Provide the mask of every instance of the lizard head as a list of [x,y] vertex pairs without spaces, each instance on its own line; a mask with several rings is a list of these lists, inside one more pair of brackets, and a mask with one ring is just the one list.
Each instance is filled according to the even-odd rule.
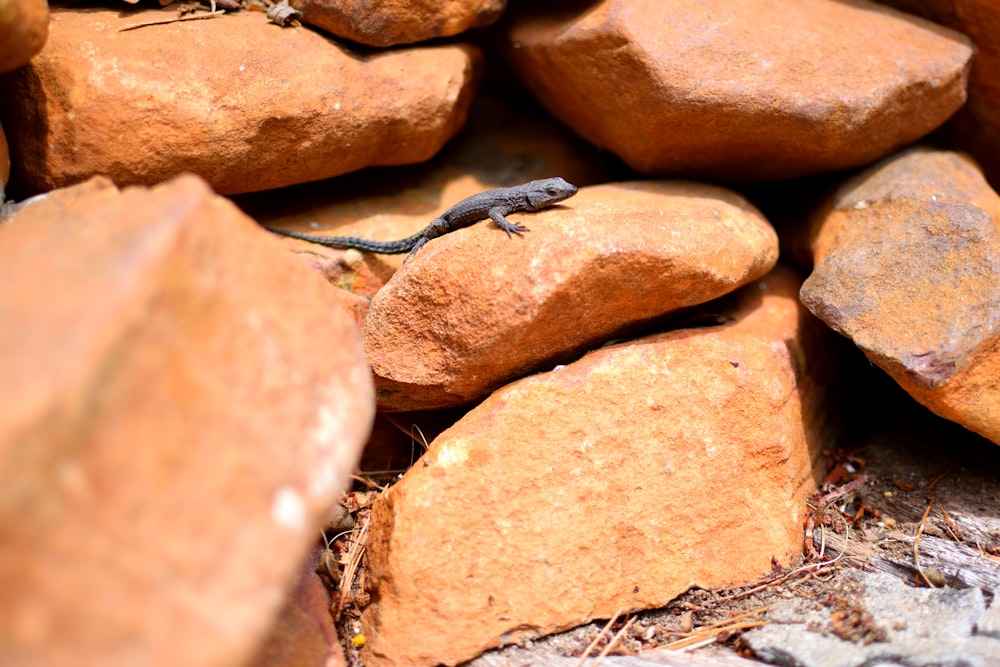
[[569,198],[577,193],[578,188],[559,177],[555,177],[547,179],[532,181],[528,184],[526,196],[530,211],[537,210]]

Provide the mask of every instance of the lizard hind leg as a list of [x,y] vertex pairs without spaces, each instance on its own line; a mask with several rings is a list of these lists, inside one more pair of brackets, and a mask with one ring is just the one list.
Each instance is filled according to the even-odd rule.
[[416,241],[412,248],[404,259],[404,263],[408,262],[426,242],[427,242],[428,238],[424,237]]
[[530,231],[527,227],[518,223],[510,223],[499,209],[490,209],[488,212],[489,217],[505,232],[510,239],[512,234],[523,237],[523,232]]

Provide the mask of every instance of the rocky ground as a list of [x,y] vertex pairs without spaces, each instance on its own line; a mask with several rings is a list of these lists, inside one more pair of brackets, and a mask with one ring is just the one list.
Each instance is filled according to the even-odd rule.
[[[38,0],[0,0],[0,185],[0,536],[0,663],[14,665],[552,665],[605,664],[1000,666],[1000,337],[1000,96],[1000,9],[985,0],[906,2],[811,0],[684,3],[618,0],[532,5],[491,0],[421,3],[221,1],[205,7],[96,4],[48,7]],[[410,258],[334,249],[272,234],[263,227],[391,241],[412,235],[459,200],[485,190],[557,175],[580,187],[576,196],[538,212],[509,214],[531,231],[510,239],[487,220],[432,240]]]

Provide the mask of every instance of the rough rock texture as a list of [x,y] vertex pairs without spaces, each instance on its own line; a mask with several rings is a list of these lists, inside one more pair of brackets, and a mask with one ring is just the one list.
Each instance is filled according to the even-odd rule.
[[17,325],[0,327],[0,587],[0,664],[22,667],[72,665],[243,665],[261,641],[359,455],[372,418],[373,392],[354,323],[340,310],[329,286],[194,176],[186,176],[153,189],[131,188],[119,193],[106,179],[51,193],[21,210],[0,228],[0,321]]
[[777,238],[769,224],[748,202],[730,191],[707,185],[678,182],[632,182],[589,187],[560,206],[529,214],[512,214],[510,218],[528,225],[531,233],[510,239],[491,223],[459,230],[429,242],[373,299],[362,330],[366,352],[375,373],[379,408],[389,410],[412,410],[474,403],[505,382],[566,360],[609,339],[624,327],[721,296],[767,273],[777,260]]
[[752,578],[768,569],[772,556],[783,562],[800,551],[804,498],[814,487],[811,466],[830,431],[822,411],[830,376],[827,329],[797,303],[798,276],[782,268],[742,290],[715,311],[727,324],[657,334],[598,350],[565,367],[518,381],[494,393],[433,442],[425,456],[374,505],[366,559],[373,601],[361,617],[367,640],[367,666],[456,664],[486,649],[628,611],[660,606],[692,585],[715,587]]
[[47,190],[103,173],[119,184],[154,184],[183,171],[195,171],[221,193],[247,192],[325,178],[370,166],[419,162],[432,156],[460,127],[465,118],[476,76],[477,52],[469,47],[449,46],[393,51],[360,57],[335,42],[303,27],[277,31],[260,12],[241,12],[209,20],[189,21],[120,32],[121,27],[175,15],[175,10],[141,11],[54,9],[48,44],[30,65],[0,79],[0,91],[8,100],[0,110],[15,149],[16,174],[30,190]]
[[919,589],[907,586],[897,577],[881,573],[851,572],[824,601],[801,599],[789,600],[769,612],[767,625],[747,633],[743,638],[760,658],[770,663],[806,667],[866,667],[870,665],[896,665],[908,667],[995,667],[1000,656],[1000,637],[977,636],[977,620],[985,617],[983,592],[979,589]]
[[[610,176],[593,149],[546,116],[494,98],[477,97],[464,130],[427,164],[372,170],[288,189],[240,196],[236,201],[246,212],[263,224],[323,235],[342,235],[381,240],[393,240],[411,236],[459,200],[485,190],[558,175],[579,187],[610,180]],[[404,261],[405,255],[380,255],[330,248],[285,237],[280,239],[339,287],[370,297],[387,282]]]
[[962,32],[971,38],[977,49],[969,77],[967,104],[943,127],[939,137],[951,146],[971,153],[979,163],[995,188],[1000,186],[1000,40],[996,39],[1000,31],[1000,5],[994,0],[880,0],[900,9],[918,14]]
[[10,174],[10,168],[9,147],[2,126],[0,126],[0,203],[2,203],[3,197],[3,192],[9,180]]
[[330,609],[330,596],[327,588],[315,570],[321,554],[318,547],[305,563],[298,582],[286,597],[284,605],[270,634],[248,667],[344,667],[345,660],[337,638]]
[[382,47],[405,44],[454,35],[469,29],[493,24],[506,8],[506,0],[450,0],[446,2],[439,0],[292,0],[291,5],[302,12],[304,22],[317,26],[335,35],[371,46]]
[[48,32],[49,10],[46,0],[0,0],[0,72],[6,72],[28,62],[31,57],[39,52],[45,43]]
[[938,413],[1000,444],[1000,198],[987,184],[975,164],[959,154],[915,148],[884,161],[845,183],[812,222],[815,227],[814,254],[816,266],[803,286],[801,297],[806,306],[834,329],[848,337],[919,402]]
[[864,164],[881,157],[937,128],[962,105],[972,48],[965,36],[873,3],[824,0],[768,0],[687,2],[654,0],[604,0],[580,10],[540,17],[535,10],[512,22],[508,32],[510,60],[525,83],[554,114],[587,139],[614,152],[637,171],[653,174],[679,174],[743,180],[789,177]]

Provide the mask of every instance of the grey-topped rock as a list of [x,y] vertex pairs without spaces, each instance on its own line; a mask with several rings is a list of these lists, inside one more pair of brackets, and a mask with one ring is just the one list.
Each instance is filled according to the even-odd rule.
[[852,341],[915,398],[935,412],[1000,444],[1000,197],[988,186],[975,164],[960,154],[915,148],[888,159],[846,182],[809,223],[814,229],[812,247],[816,266],[800,292],[804,304],[816,315]]

